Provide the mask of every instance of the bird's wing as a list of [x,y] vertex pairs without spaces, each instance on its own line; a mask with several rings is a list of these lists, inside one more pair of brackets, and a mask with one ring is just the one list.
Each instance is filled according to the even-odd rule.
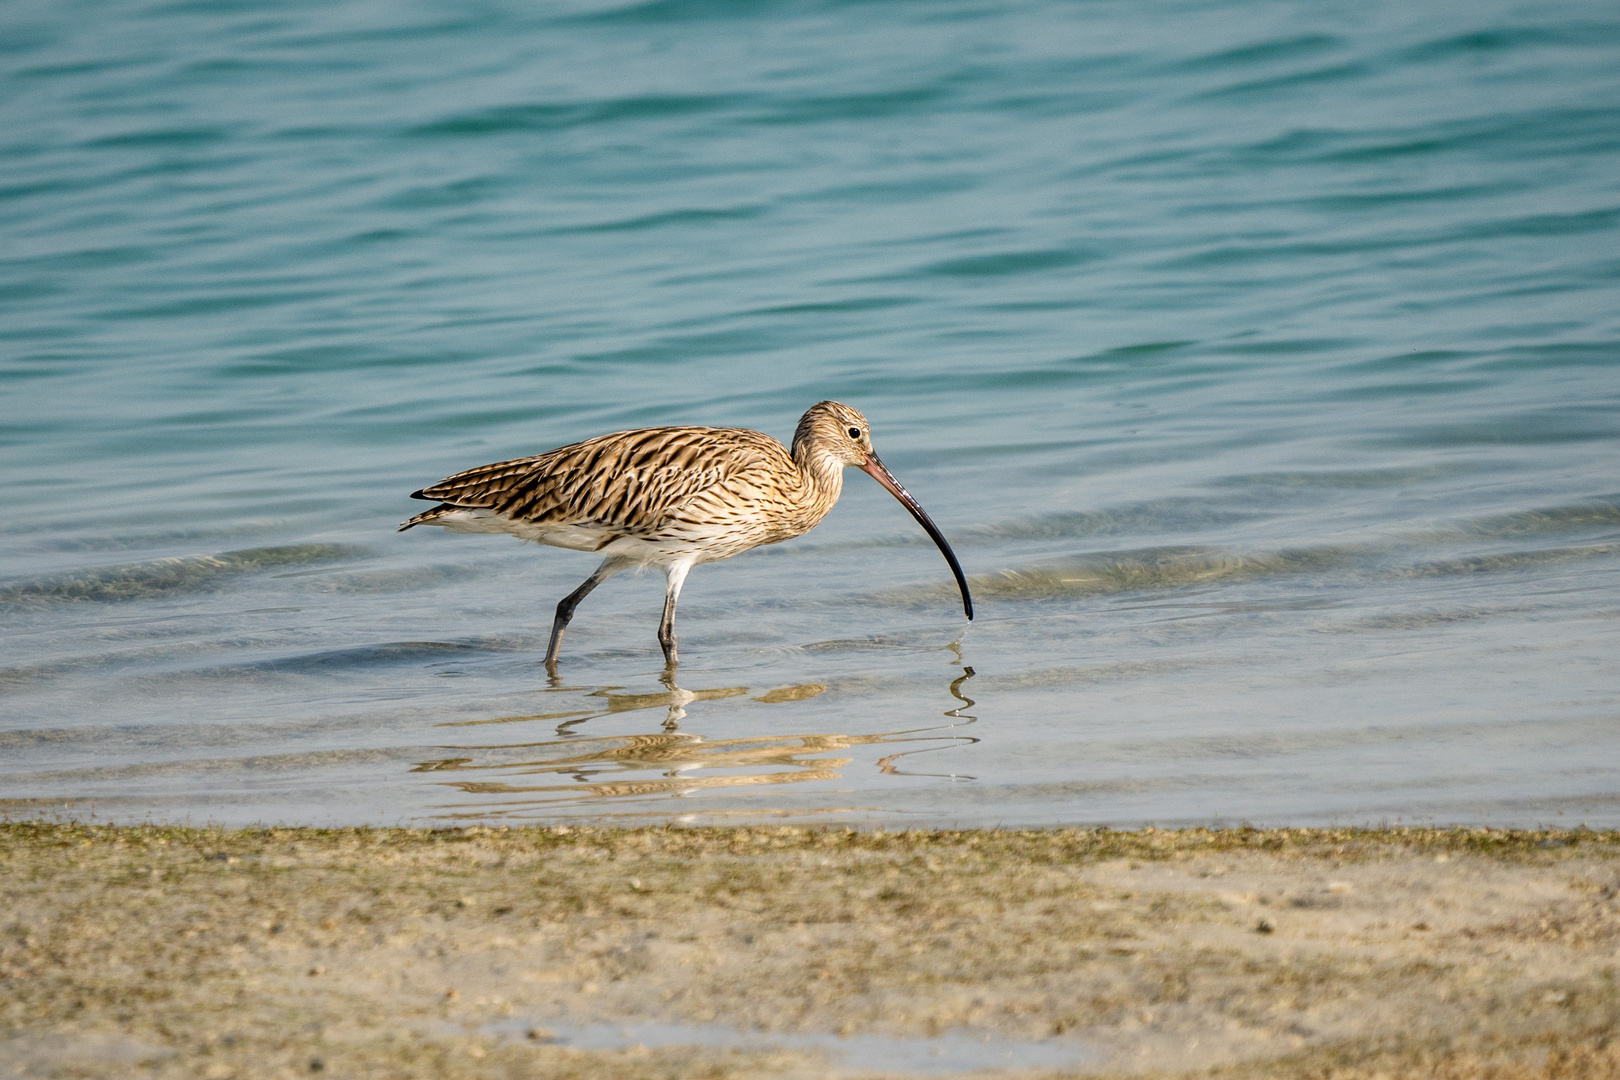
[[512,519],[540,524],[605,526],[630,535],[652,536],[697,495],[768,467],[772,456],[787,458],[785,448],[768,436],[747,430],[686,427],[637,430],[606,435],[530,457],[495,463],[459,473],[413,494],[420,498],[438,500],[456,507],[487,509]]

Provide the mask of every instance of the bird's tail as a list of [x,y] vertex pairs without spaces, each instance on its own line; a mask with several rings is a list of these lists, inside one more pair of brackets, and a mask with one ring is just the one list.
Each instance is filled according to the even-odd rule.
[[415,516],[400,524],[397,531],[402,532],[422,524],[433,524],[445,513],[459,508],[449,503],[443,503]]

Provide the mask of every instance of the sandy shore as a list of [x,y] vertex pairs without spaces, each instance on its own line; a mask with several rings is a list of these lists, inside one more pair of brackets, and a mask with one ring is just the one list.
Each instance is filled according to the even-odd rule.
[[1620,1076],[1620,833],[1487,831],[879,832],[785,828],[663,830],[222,830],[10,824],[0,828],[0,1076],[806,1077],[965,1072],[1015,1061],[1038,1065],[1010,1075],[1407,1077]]

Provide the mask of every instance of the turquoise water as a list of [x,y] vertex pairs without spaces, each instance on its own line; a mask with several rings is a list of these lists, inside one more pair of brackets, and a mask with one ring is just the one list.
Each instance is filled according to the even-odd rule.
[[[1620,826],[1620,17],[1610,3],[803,3],[727,0],[530,4],[196,3],[9,4],[0,16],[0,455],[10,495],[0,522],[0,814],[114,820],[319,823],[804,820],[908,825],[1454,822]],[[855,472],[835,513],[807,537],[694,571],[682,599],[679,691],[659,684],[659,578],[616,577],[580,607],[553,687],[540,666],[553,606],[595,566],[591,555],[394,526],[421,507],[407,493],[457,470],[627,427],[683,423],[749,426],[787,439],[802,409],[829,397],[867,412],[878,451],[950,536],[975,586],[979,618],[966,626],[940,556],[893,499]]]

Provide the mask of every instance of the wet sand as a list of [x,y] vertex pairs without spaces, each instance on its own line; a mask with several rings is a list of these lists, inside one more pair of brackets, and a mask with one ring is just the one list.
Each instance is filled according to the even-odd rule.
[[1040,1066],[1001,1074],[1355,1078],[1620,1076],[1620,833],[1476,830],[977,831],[892,833],[810,829],[228,830],[10,824],[0,830],[0,1077],[799,1077],[952,1074],[1011,1059]]

